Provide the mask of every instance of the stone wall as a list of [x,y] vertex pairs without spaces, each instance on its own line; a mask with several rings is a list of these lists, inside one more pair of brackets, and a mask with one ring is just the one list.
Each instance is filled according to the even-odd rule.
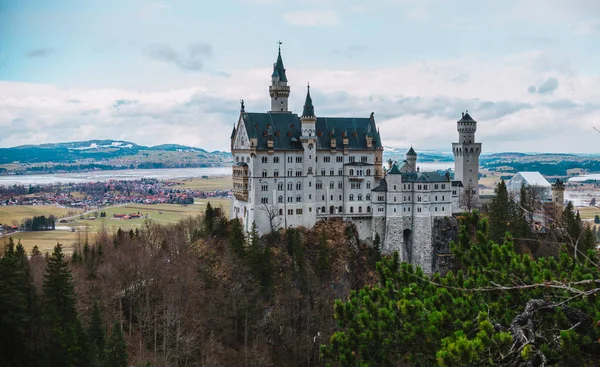
[[362,218],[360,219],[353,219],[352,222],[355,225],[360,239],[369,242],[370,242],[374,239],[372,232],[372,219],[370,218]]
[[433,249],[433,272],[439,272],[443,275],[452,268],[454,264],[450,249],[450,242],[458,240],[459,225],[457,219],[451,215],[450,217],[438,218],[434,220],[432,237]]

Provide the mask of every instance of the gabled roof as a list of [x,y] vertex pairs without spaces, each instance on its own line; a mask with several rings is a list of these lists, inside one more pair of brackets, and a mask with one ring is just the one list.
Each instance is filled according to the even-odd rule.
[[[382,147],[379,133],[372,133],[372,148],[367,148],[366,136],[369,131],[376,131],[374,120],[369,118],[318,117],[315,124],[317,137],[317,149],[331,150],[331,139],[335,139],[337,149],[364,150],[375,150]],[[301,121],[297,114],[287,113],[252,113],[244,112],[242,116],[249,138],[258,138],[257,149],[262,150],[267,150],[268,136],[273,136],[273,150],[290,150],[303,149],[298,139],[301,135]],[[346,134],[348,139],[348,145],[344,147],[342,134]]]
[[406,156],[417,156],[417,154],[414,150],[412,146],[411,146],[410,150],[407,152]]
[[386,173],[391,174],[401,174],[401,172],[398,167],[397,163],[395,163],[391,166],[393,167]]
[[517,180],[519,175],[522,179],[527,185],[533,185],[545,187],[551,187],[550,183],[542,176],[540,172],[519,172],[508,181],[513,181],[513,179]]
[[234,138],[236,133],[236,128],[234,124],[230,138],[231,139],[233,139]]

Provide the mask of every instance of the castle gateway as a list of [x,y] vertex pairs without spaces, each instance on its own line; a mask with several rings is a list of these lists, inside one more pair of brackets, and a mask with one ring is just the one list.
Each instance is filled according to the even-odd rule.
[[317,117],[308,86],[301,116],[290,111],[288,105],[290,89],[280,50],[274,67],[269,88],[272,109],[267,112],[246,112],[242,101],[239,118],[231,133],[231,149],[233,157],[233,195],[230,216],[241,220],[247,231],[255,222],[260,235],[277,229],[303,226],[311,229],[319,219],[342,218],[355,224],[361,239],[372,240],[379,235],[384,253],[398,251],[402,260],[421,266],[426,273],[437,269],[436,229],[454,213],[463,211],[464,201],[475,202],[478,195],[478,172],[481,143],[475,143],[476,121],[466,112],[457,123],[460,141],[452,144],[456,170],[455,181],[451,180],[449,174],[442,175],[436,172],[420,172],[417,163],[417,153],[411,148],[407,153],[405,162],[389,162],[386,170],[383,166],[383,146],[373,113],[364,117]]

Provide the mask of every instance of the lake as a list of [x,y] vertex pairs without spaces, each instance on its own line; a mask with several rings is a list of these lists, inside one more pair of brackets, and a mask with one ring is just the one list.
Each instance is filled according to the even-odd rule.
[[[210,167],[208,168],[177,168],[155,169],[134,169],[84,172],[76,173],[52,174],[14,175],[0,176],[0,185],[9,186],[17,184],[26,186],[33,185],[77,183],[92,182],[105,182],[111,180],[138,180],[144,178],[154,178],[162,180],[207,176],[211,177],[220,176],[231,176],[231,167]],[[442,170],[454,169],[454,162],[425,162],[417,164],[421,171]]]

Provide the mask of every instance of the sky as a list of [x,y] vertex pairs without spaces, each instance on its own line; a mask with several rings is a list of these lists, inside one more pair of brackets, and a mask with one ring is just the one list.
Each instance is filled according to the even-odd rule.
[[212,150],[229,150],[231,128],[239,116],[240,99],[244,99],[247,112],[266,112],[270,105],[268,88],[279,39],[291,91],[290,109],[300,114],[309,82],[317,116],[368,116],[373,112],[385,146],[448,150],[457,138],[456,123],[465,109],[478,123],[477,139],[483,143],[483,151],[558,152],[600,153],[600,107],[600,1],[596,0],[244,0],[0,0],[0,147],[93,139],[120,139],[144,145],[181,144]]

